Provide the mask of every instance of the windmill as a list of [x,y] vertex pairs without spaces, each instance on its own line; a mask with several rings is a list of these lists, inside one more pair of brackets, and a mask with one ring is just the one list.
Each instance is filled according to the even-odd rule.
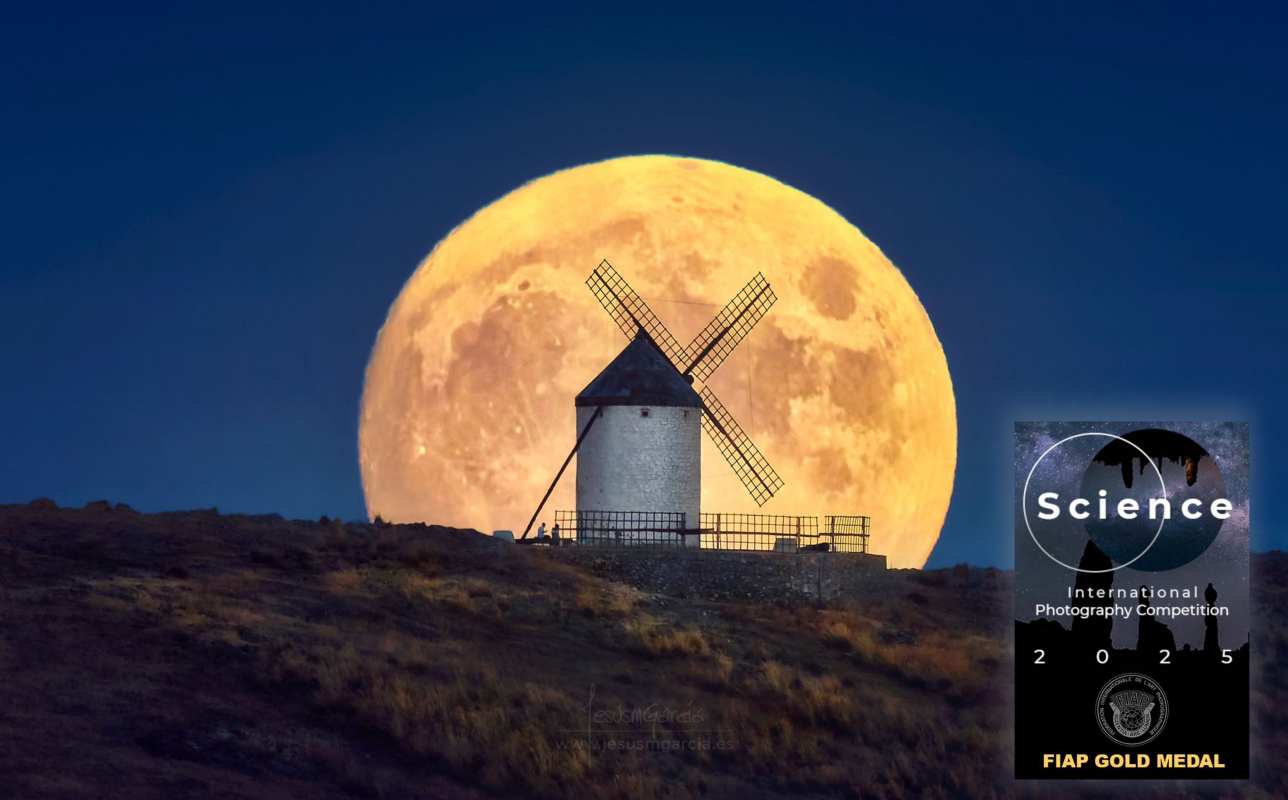
[[[631,344],[577,397],[579,436],[523,533],[524,539],[572,458],[582,447],[596,422],[604,417],[605,406],[624,406],[637,410],[636,416],[648,417],[650,406],[660,405],[700,413],[700,429],[706,432],[757,504],[763,506],[785,483],[706,382],[764,316],[776,300],[768,281],[758,272],[687,345],[682,347],[653,311],[606,259],[593,270],[585,283]],[[696,456],[691,459],[681,457],[682,470],[671,469],[663,482],[680,487],[669,492],[697,491],[699,476]],[[645,497],[650,497],[648,481],[630,475]],[[675,441],[682,452],[690,449],[686,433]],[[704,382],[699,393],[688,388],[696,381]],[[696,498],[691,502],[696,516]],[[579,470],[579,498],[582,489]]]
[[[630,338],[643,329],[682,376],[705,383],[767,312],[777,298],[761,272],[752,278],[694,338],[687,346],[682,348],[662,322],[606,259],[598,265],[586,282],[589,288],[625,335]],[[699,395],[703,403],[702,426],[758,505],[763,506],[785,484],[710,387],[703,385]]]

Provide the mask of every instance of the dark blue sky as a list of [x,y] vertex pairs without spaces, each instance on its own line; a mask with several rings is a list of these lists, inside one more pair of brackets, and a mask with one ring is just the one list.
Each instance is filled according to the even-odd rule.
[[388,306],[419,259],[457,222],[520,183],[558,168],[624,154],[664,152],[719,159],[770,174],[829,203],[883,248],[919,293],[944,344],[957,391],[960,433],[957,485],[945,532],[930,564],[1011,562],[1010,422],[1019,418],[1239,418],[1253,422],[1254,547],[1288,546],[1287,517],[1274,491],[1288,478],[1288,384],[1282,350],[1288,338],[1284,237],[1288,95],[1284,11],[1246,6],[1221,14],[1162,3],[1144,14],[1084,8],[984,12],[927,5],[813,12],[798,3],[774,14],[616,16],[622,6],[596,4],[592,14],[520,19],[488,6],[478,18],[437,16],[428,5],[380,10],[235,14],[221,4],[210,11],[84,12],[66,8],[35,19],[11,8],[0,27],[0,202],[6,251],[0,271],[0,503],[49,496],[69,505],[105,496],[147,510],[210,506],[308,517],[363,514],[355,426],[365,360]]

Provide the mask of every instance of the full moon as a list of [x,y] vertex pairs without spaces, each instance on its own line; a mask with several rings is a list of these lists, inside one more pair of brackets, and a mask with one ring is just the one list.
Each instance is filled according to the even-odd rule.
[[[779,300],[708,382],[786,482],[777,496],[759,508],[706,436],[702,453],[702,511],[783,514],[865,514],[872,518],[871,548],[895,567],[922,567],[939,537],[951,496],[956,460],[956,408],[946,358],[927,313],[900,271],[858,229],[822,202],[763,174],[718,162],[667,156],[638,156],[589,164],[538,178],[484,207],[439,242],[406,282],[378,335],[366,372],[359,427],[360,465],[368,514],[390,520],[477,528],[522,530],[576,438],[573,398],[628,342],[583,283],[603,258],[623,274],[683,345],[757,272],[764,272]],[[574,482],[571,466],[542,513],[573,508]]]

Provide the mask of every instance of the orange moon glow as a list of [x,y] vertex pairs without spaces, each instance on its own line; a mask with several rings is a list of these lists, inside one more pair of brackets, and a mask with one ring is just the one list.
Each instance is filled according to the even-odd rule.
[[[861,232],[824,203],[764,175],[718,162],[663,156],[617,158],[558,172],[524,185],[479,211],[440,242],[406,282],[378,336],[366,373],[359,432],[361,470],[368,513],[393,521],[424,521],[460,527],[522,529],[576,438],[573,397],[628,343],[583,283],[601,259],[609,260],[684,344],[757,272],[763,272],[780,299],[708,382],[787,483],[780,494],[759,509],[711,442],[702,441],[702,510],[780,514],[868,514],[873,520],[872,548],[898,567],[922,566],[937,541],[949,504],[956,461],[956,420],[953,390],[944,352],[922,304],[897,268]],[[573,508],[574,476],[571,466],[542,514]]]

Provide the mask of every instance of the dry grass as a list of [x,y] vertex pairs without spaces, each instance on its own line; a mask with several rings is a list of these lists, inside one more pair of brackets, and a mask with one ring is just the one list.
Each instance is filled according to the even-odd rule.
[[756,677],[755,686],[784,703],[793,716],[810,725],[827,725],[841,733],[848,733],[856,720],[856,716],[852,693],[835,675],[828,674],[816,676],[805,674],[799,670],[776,661],[766,661],[761,665]]
[[690,681],[706,689],[720,691],[733,689],[733,679],[735,663],[731,657],[721,652],[712,652],[709,658],[700,659],[691,661],[685,667],[684,675]]
[[859,616],[857,612],[833,610],[820,612],[815,619],[814,626],[825,643],[850,654],[860,661],[894,673],[909,681],[940,689],[962,698],[974,698],[993,684],[991,677],[1007,656],[1003,643],[994,638],[976,634],[963,634],[934,629],[922,633],[910,634],[905,631],[894,631]]
[[[303,683],[311,687],[314,700],[320,707],[345,710],[363,725],[384,734],[409,754],[435,759],[455,773],[479,776],[483,784],[496,790],[522,786],[526,791],[543,795],[555,795],[562,784],[583,780],[591,767],[585,750],[561,749],[552,742],[551,731],[573,729],[581,723],[579,705],[562,691],[527,680],[501,677],[496,668],[485,664],[431,663],[420,660],[428,653],[413,643],[404,652],[396,642],[386,639],[377,650],[361,650],[349,642],[334,648],[322,643],[308,650],[291,645],[272,654],[265,668],[270,677],[282,684]],[[434,675],[433,681],[415,675]]]
[[591,617],[621,617],[630,613],[642,600],[642,593],[631,587],[620,584],[609,584],[605,586],[585,587],[578,589],[576,596],[576,606],[583,615]]
[[[596,578],[526,548],[497,549],[487,537],[409,526],[372,527],[219,516],[211,512],[169,515],[0,510],[0,611],[6,634],[0,641],[0,782],[13,797],[92,797],[109,785],[114,797],[562,797],[651,798],[732,797],[992,798],[1010,796],[1007,705],[1002,697],[1007,585],[985,570],[896,574],[850,608],[759,607],[672,600]],[[1288,741],[1288,681],[1279,667],[1288,651],[1288,589],[1257,606],[1271,625],[1253,646],[1269,660],[1256,689],[1261,763],[1269,763]],[[612,750],[592,711],[628,711],[627,723],[603,723],[644,748]],[[1245,794],[1262,798],[1285,796],[1285,777],[1260,774]],[[1262,585],[1288,585],[1288,560],[1281,557],[1275,579]],[[659,747],[667,743],[715,742],[720,748]],[[1070,796],[1069,787],[1041,792],[1033,796]],[[1172,786],[1171,796],[1195,796],[1190,787]],[[664,713],[678,708],[696,715],[675,720]]]
[[635,652],[652,657],[695,656],[706,656],[712,654],[712,649],[703,632],[694,627],[675,627],[661,622],[652,616],[642,613],[625,620],[621,626],[628,639],[628,647]]

